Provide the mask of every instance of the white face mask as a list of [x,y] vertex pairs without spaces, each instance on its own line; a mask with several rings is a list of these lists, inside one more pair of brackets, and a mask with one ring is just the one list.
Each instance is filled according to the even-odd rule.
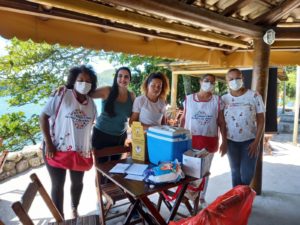
[[236,91],[243,87],[243,80],[241,79],[236,79],[229,81],[229,88],[234,91]]
[[91,83],[84,82],[80,82],[76,81],[74,86],[75,90],[81,94],[86,95],[91,89],[91,85],[92,87]]
[[201,86],[201,90],[203,90],[205,92],[212,92],[214,89],[214,85],[209,82],[202,82]]

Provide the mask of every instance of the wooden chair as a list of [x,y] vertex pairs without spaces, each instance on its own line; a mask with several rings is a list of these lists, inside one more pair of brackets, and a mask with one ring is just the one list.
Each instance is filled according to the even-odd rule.
[[12,205],[12,209],[19,218],[20,222],[25,225],[34,225],[33,220],[29,217],[28,213],[33,201],[36,196],[38,192],[41,196],[54,217],[56,222],[47,223],[53,225],[64,225],[73,224],[80,225],[78,224],[95,225],[100,225],[99,216],[95,215],[86,216],[80,217],[73,219],[68,220],[64,220],[62,216],[56,207],[40,181],[36,174],[31,174],[30,178],[31,178],[32,182],[28,186],[22,196],[21,201],[14,202]]
[[[109,220],[113,218],[118,217],[122,215],[126,215],[127,211],[116,214],[112,216],[108,216],[108,213],[118,201],[122,200],[127,199],[127,197],[123,190],[118,187],[118,186],[111,182],[105,184],[101,184],[101,178],[102,176],[100,172],[96,169],[96,181],[98,200],[99,201],[100,215],[101,224],[105,225],[105,221]],[[100,150],[94,150],[94,161],[96,166],[97,166],[99,157],[103,157],[123,154],[122,159],[123,158],[127,157],[127,153],[131,153],[131,145],[130,147],[120,146],[116,146],[112,147],[107,147]],[[130,224],[134,224],[142,221],[141,220],[141,219],[134,221]],[[103,202],[103,196],[105,197],[107,201],[105,205]],[[130,202],[126,203],[124,204],[129,204]],[[118,207],[122,205],[119,205],[115,207]]]

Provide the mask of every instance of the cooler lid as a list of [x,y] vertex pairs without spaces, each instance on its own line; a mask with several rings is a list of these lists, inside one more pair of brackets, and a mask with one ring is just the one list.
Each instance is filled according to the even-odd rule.
[[160,134],[170,136],[172,137],[184,134],[190,134],[190,131],[186,129],[180,127],[176,127],[165,125],[161,125],[163,126],[154,126],[149,128],[148,131],[148,132]]

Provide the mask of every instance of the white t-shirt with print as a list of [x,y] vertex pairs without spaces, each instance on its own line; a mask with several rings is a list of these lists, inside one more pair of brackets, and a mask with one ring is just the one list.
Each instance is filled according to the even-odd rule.
[[159,98],[157,102],[153,102],[148,99],[145,95],[143,95],[136,98],[133,105],[133,112],[139,113],[139,121],[144,124],[153,126],[157,125],[161,125],[162,119],[166,111],[166,104],[164,100],[160,99]]
[[224,105],[222,103],[221,99],[216,95],[212,95],[212,98],[208,101],[199,101],[197,95],[198,94],[191,94],[186,97],[184,104],[186,113],[185,122],[185,128],[190,130],[193,135],[198,135],[210,137],[214,137],[218,136],[218,125],[217,123],[219,111],[223,109]]
[[260,94],[251,90],[247,90],[243,95],[237,97],[233,96],[229,93],[222,96],[222,99],[225,105],[224,110],[224,114],[226,123],[227,131],[227,138],[232,141],[241,142],[253,139],[255,138],[257,130],[256,118],[256,114],[265,112],[265,107]]
[[58,151],[76,151],[83,155],[89,155],[89,151],[91,150],[91,130],[95,119],[97,115],[96,107],[94,101],[88,97],[86,104],[82,104],[78,101],[74,95],[73,90],[67,89],[63,96],[59,96],[57,95],[49,99],[42,112],[49,116],[50,126],[50,132],[53,143],[56,147]]

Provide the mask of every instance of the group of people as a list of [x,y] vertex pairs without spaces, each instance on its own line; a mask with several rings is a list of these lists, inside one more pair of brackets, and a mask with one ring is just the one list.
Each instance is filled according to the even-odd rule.
[[[145,130],[151,126],[166,124],[165,114],[166,110],[166,98],[169,92],[169,82],[167,77],[160,72],[152,73],[145,79],[141,88],[142,92],[141,96],[136,97],[134,93],[128,90],[131,79],[131,70],[126,67],[121,67],[116,71],[112,86],[97,88],[97,77],[92,67],[84,66],[75,67],[70,70],[65,87],[59,88],[55,95],[50,97],[40,116],[40,124],[44,139],[43,150],[46,164],[52,184],[51,197],[59,211],[64,216],[63,208],[64,186],[67,170],[70,170],[72,208],[74,217],[78,216],[77,210],[82,192],[84,172],[90,169],[93,163],[91,153],[91,149],[100,150],[105,147],[124,145],[127,135],[127,122],[140,121]],[[244,87],[242,73],[237,69],[232,69],[227,72],[226,78],[229,88],[229,93],[220,97],[213,94],[216,79],[214,75],[207,74],[200,81],[201,88],[199,92],[186,97],[183,115],[181,119],[181,125],[191,131],[192,137],[192,147],[199,150],[204,148],[213,153],[219,149],[222,155],[228,153],[232,174],[232,182],[233,186],[240,184],[249,185],[254,173],[258,150],[258,145],[263,132],[264,122],[264,105],[260,95]],[[101,114],[97,117],[97,110],[92,98],[102,98]],[[219,148],[219,130],[222,137],[222,143]],[[100,158],[99,163],[106,162],[109,158]],[[113,161],[120,156],[113,156]],[[200,197],[204,200],[204,194]]]
[[[122,67],[117,70],[115,74],[112,86],[96,88],[97,82],[97,78],[94,71],[90,66],[84,66],[75,67],[70,70],[65,87],[60,87],[53,96],[50,97],[43,110],[40,116],[40,124],[44,139],[43,150],[46,164],[52,184],[51,195],[53,201],[60,212],[64,216],[63,206],[64,192],[64,186],[66,175],[66,171],[70,170],[71,188],[71,196],[73,216],[78,217],[77,210],[83,187],[83,180],[84,172],[90,169],[93,163],[91,152],[92,149],[98,150],[107,147],[123,145],[127,137],[127,121],[140,121],[146,130],[150,126],[160,125],[165,123],[164,115],[166,108],[166,100],[169,90],[169,82],[166,76],[159,72],[150,74],[145,80],[141,88],[143,95],[136,98],[135,94],[127,89],[131,80],[131,73],[130,69],[126,67]],[[97,110],[92,98],[98,98],[102,99],[101,115],[97,116]],[[106,158],[98,159],[100,163],[109,160]],[[112,156],[113,161],[121,156]]]
[[[259,150],[258,146],[262,137],[265,120],[264,114],[265,110],[261,95],[254,91],[245,88],[243,82],[243,73],[238,69],[234,68],[229,70],[226,75],[226,80],[229,90],[229,92],[221,97],[213,94],[216,77],[211,74],[206,74],[200,81],[200,91],[187,96],[184,103],[184,110],[180,125],[192,131],[192,147],[195,149],[205,149],[212,154],[219,149],[222,156],[227,153],[231,169],[232,181],[232,186],[243,185],[249,185],[254,175]],[[200,194],[200,203],[205,203],[205,193],[207,188],[208,180],[207,178],[203,191]],[[220,132],[222,142],[219,147],[219,134]]]

